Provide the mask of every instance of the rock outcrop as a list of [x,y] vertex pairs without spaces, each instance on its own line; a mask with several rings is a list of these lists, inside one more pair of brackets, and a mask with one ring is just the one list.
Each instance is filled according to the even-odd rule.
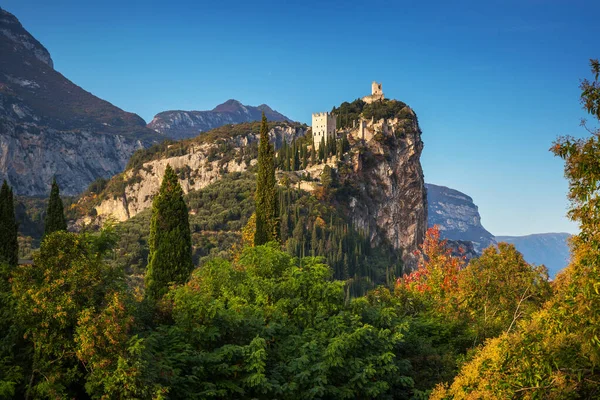
[[415,252],[424,239],[427,226],[427,197],[420,157],[423,147],[420,128],[415,113],[406,106],[405,118],[389,120],[372,121],[365,129],[351,129],[349,135],[351,145],[352,171],[345,178],[355,190],[348,199],[349,213],[356,225],[369,233],[372,245],[378,245],[386,241],[396,250],[402,251],[402,259],[408,270],[415,266]]
[[481,223],[481,218],[477,207],[474,203],[472,198],[465,194],[456,190],[447,187],[430,184],[426,184],[428,205],[428,225],[431,227],[438,224],[442,238],[453,240],[473,242],[475,252],[481,255],[481,251],[487,247],[496,244],[494,236],[483,227]]
[[52,179],[55,175],[63,194],[73,195],[82,191],[97,177],[109,177],[123,170],[132,152],[162,139],[159,135],[145,127],[145,122],[138,116],[124,111],[82,89],[53,69],[53,61],[47,49],[24,29],[15,16],[0,8],[0,179],[7,179],[17,194],[30,196],[47,195]]
[[236,100],[231,99],[209,111],[184,111],[178,110],[161,112],[154,117],[152,121],[148,124],[148,128],[152,129],[165,137],[178,140],[195,137],[201,133],[228,124],[235,124],[246,122],[260,121],[263,111],[269,121],[292,122],[289,118],[273,110],[268,106],[264,104],[256,107],[244,105]]

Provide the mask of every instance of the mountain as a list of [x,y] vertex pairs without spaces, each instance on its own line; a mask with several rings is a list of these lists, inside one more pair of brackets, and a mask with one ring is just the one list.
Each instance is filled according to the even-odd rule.
[[487,247],[496,243],[493,235],[482,226],[481,219],[478,208],[474,203],[472,198],[461,192],[444,186],[440,186],[426,183],[427,192],[428,212],[428,226],[438,225],[440,229],[441,234],[444,239],[473,242],[475,252],[479,254]]
[[543,264],[548,268],[550,276],[553,277],[561,270],[567,266],[570,258],[570,250],[568,244],[571,235],[567,233],[544,233],[540,234],[535,234],[524,236],[496,236],[497,242],[505,242],[514,244],[517,250],[522,253],[526,261],[537,265]]
[[0,179],[7,179],[18,195],[47,195],[52,179],[55,175],[63,194],[72,195],[79,193],[98,177],[109,177],[123,170],[132,153],[163,138],[146,127],[145,121],[138,115],[126,112],[82,89],[54,69],[51,55],[43,45],[26,31],[15,16],[0,7]]
[[231,99],[217,106],[212,111],[184,111],[178,110],[162,112],[156,115],[148,125],[149,128],[168,138],[175,139],[183,139],[192,138],[203,132],[228,124],[235,124],[246,122],[260,121],[263,111],[269,121],[293,122],[290,119],[264,104],[256,107],[244,105],[236,100]]

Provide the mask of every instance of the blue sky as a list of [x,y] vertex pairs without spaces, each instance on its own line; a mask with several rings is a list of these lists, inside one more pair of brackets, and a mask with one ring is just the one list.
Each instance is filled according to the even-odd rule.
[[173,0],[168,2],[108,0],[102,2],[3,0],[1,6],[16,15],[27,29],[50,50],[57,70],[90,92],[150,121],[157,112],[171,109],[206,110],[232,97],[252,106],[265,103],[293,119],[309,123],[311,113],[369,94],[371,80],[382,82],[385,95],[408,103],[418,114],[425,145],[422,160],[426,181],[455,188],[473,197],[480,210],[483,225],[495,235],[515,235],[559,231],[576,232],[577,227],[565,218],[567,184],[563,177],[562,162],[547,151],[559,134],[586,135],[578,121],[585,116],[579,104],[579,79],[589,77],[589,58],[600,58],[600,2],[571,0],[402,1],[289,2],[241,1],[202,2]]

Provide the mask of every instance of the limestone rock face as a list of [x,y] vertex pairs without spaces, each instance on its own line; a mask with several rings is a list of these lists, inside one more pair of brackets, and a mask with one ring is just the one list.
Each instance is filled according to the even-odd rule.
[[427,226],[427,198],[422,167],[420,161],[423,144],[420,130],[415,113],[410,109],[409,114],[412,118],[372,124],[373,131],[368,140],[362,140],[359,136],[359,130],[354,130],[349,137],[354,149],[352,172],[348,177],[355,182],[357,193],[349,198],[350,213],[355,224],[369,233],[372,245],[377,245],[385,241],[392,245],[395,249],[402,251],[402,259],[407,269],[414,268],[416,259],[414,253],[423,242]]
[[231,99],[209,111],[184,111],[178,110],[162,112],[156,115],[148,125],[149,128],[171,139],[182,139],[194,137],[202,133],[221,126],[229,124],[236,124],[244,122],[260,121],[263,111],[269,121],[293,122],[290,119],[278,112],[273,110],[268,106],[264,104],[256,107],[252,106],[242,105],[239,101]]
[[52,59],[46,48],[25,30],[14,15],[0,8],[0,180],[6,179],[14,189],[16,194],[32,196],[47,195],[53,176],[58,180],[62,194],[73,195],[81,192],[98,177],[109,177],[121,171],[134,151],[161,139],[159,135],[145,127],[145,122],[138,116],[124,111],[82,89],[53,69]]
[[473,242],[474,249],[477,254],[481,254],[482,250],[491,245],[497,244],[494,236],[483,227],[481,223],[481,217],[479,213],[478,208],[474,203],[472,198],[461,192],[447,187],[430,184],[426,184],[428,200],[428,226],[438,225],[442,238],[459,241],[468,241]]

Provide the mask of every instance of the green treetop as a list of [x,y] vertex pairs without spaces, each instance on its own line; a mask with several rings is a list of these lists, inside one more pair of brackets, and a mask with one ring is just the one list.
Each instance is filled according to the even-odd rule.
[[45,219],[45,224],[44,237],[45,237],[54,232],[59,231],[67,231],[67,225],[63,210],[63,204],[59,192],[59,187],[54,177],[52,182],[51,191]]
[[170,284],[175,283],[181,284],[187,281],[194,267],[192,261],[191,238],[188,217],[188,210],[183,198],[183,192],[175,172],[168,164],[158,195],[154,198],[152,208],[152,216],[150,228],[148,265],[145,278],[147,295],[151,298],[158,299],[167,292]]

